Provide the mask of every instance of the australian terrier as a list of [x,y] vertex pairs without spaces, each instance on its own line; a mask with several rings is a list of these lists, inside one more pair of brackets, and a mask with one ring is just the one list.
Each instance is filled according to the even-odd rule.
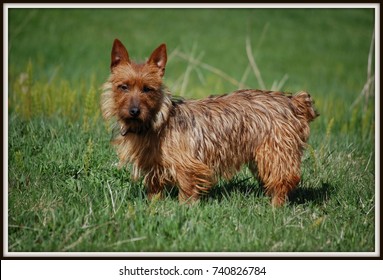
[[133,178],[143,175],[149,199],[156,195],[160,196],[166,186],[176,185],[179,190],[179,201],[184,202],[197,200],[201,193],[207,192],[217,181],[221,177],[229,179],[246,164],[265,188],[266,193],[272,197],[272,205],[276,206],[283,205],[291,191],[296,187],[300,180],[300,169],[302,153],[309,136],[309,123],[318,115],[313,107],[313,101],[308,93],[300,92],[293,96],[279,92],[247,89],[218,96],[213,96],[200,100],[182,100],[173,98],[163,83],[163,78],[167,61],[166,44],[160,45],[145,63],[137,64],[131,60],[124,45],[116,38],[111,53],[111,74],[104,86],[101,101],[102,115],[107,120],[113,120],[118,132],[112,141],[117,151],[121,165],[129,164],[133,166]]

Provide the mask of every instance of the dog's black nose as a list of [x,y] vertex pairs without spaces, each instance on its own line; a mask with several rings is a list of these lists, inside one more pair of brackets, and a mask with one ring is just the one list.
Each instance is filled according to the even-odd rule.
[[129,112],[132,117],[138,117],[140,113],[140,109],[137,107],[134,107],[130,108]]

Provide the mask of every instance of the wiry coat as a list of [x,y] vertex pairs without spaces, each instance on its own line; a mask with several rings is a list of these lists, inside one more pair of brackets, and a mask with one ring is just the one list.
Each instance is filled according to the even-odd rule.
[[[309,124],[317,115],[313,108],[310,96],[305,91],[293,96],[278,92],[255,90],[241,90],[221,96],[214,96],[200,100],[174,101],[162,84],[154,88],[151,97],[137,93],[144,105],[147,97],[156,99],[155,105],[159,107],[147,117],[144,113],[137,129],[137,124],[120,116],[119,112],[130,105],[133,101],[120,102],[120,93],[116,88],[116,76],[121,75],[122,67],[112,71],[111,77],[104,87],[101,106],[105,119],[116,118],[120,132],[112,141],[116,148],[122,165],[131,163],[136,177],[143,175],[150,196],[161,192],[166,185],[175,185],[179,187],[180,200],[196,199],[201,191],[207,191],[219,177],[229,178],[239,171],[244,164],[248,164],[253,173],[262,181],[268,194],[272,196],[274,205],[283,204],[287,195],[300,182],[300,168],[302,153],[310,132]],[[132,64],[129,59],[129,66],[139,73],[146,66]],[[125,74],[124,78],[127,82],[131,80]],[[133,86],[129,93],[134,94]],[[159,78],[163,75],[163,68]],[[153,54],[147,65],[153,58]]]

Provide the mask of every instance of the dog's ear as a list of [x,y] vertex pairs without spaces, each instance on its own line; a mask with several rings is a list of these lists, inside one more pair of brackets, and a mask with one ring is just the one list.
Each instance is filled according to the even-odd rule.
[[114,40],[112,51],[111,54],[111,70],[121,63],[130,63],[129,56],[127,51],[124,45],[117,39]]
[[148,61],[149,64],[153,64],[159,68],[161,77],[163,76],[165,72],[165,68],[167,60],[166,44],[161,44],[158,48],[154,50],[150,57]]

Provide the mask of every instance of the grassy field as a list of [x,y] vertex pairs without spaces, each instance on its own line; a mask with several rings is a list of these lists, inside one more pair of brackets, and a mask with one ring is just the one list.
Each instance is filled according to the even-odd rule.
[[[375,252],[375,117],[373,87],[360,94],[368,80],[368,60],[374,25],[374,14],[372,9],[221,9],[217,10],[127,9],[10,9],[9,15],[8,184],[8,251],[13,252]],[[303,160],[302,181],[288,204],[274,210],[257,181],[253,179],[246,167],[230,182],[222,181],[195,206],[179,205],[175,191],[168,193],[164,200],[147,201],[142,181],[131,183],[129,170],[115,168],[117,158],[109,143],[111,135],[100,116],[99,107],[100,87],[109,74],[110,52],[114,38],[119,38],[127,47],[132,57],[143,61],[161,42],[167,43],[169,55],[165,82],[174,94],[194,98],[232,91],[241,87],[262,88],[277,88],[291,92],[306,90],[313,96],[321,116],[312,123],[309,145]],[[262,76],[254,75],[253,58]],[[372,79],[374,74],[374,57],[372,57]]]

